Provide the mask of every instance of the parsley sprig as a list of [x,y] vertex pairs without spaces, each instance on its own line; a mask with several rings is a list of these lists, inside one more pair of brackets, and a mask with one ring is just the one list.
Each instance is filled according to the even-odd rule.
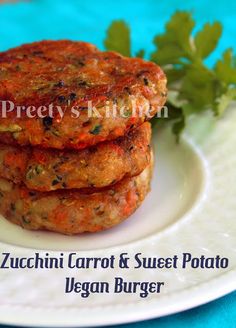
[[[157,119],[158,123],[165,123],[171,121],[172,125],[172,130],[178,139],[186,124],[186,119],[189,115],[211,109],[216,116],[222,115],[232,100],[236,99],[236,60],[231,49],[227,49],[212,68],[206,66],[205,59],[215,50],[222,33],[222,26],[220,22],[206,23],[203,27],[197,34],[193,36],[193,30],[195,26],[191,13],[179,11],[174,14],[165,26],[165,33],[158,35],[154,38],[155,51],[151,54],[149,59],[162,67],[167,75],[169,92],[167,104],[169,111],[169,115],[168,119]],[[117,51],[126,56],[131,56],[131,42],[129,26],[123,21],[114,21],[109,27],[104,44],[107,50]],[[134,55],[143,58],[145,54],[143,49]]]

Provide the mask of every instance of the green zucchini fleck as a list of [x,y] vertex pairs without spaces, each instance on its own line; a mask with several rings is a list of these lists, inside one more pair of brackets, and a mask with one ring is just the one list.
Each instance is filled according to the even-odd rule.
[[11,124],[7,126],[0,125],[0,132],[8,132],[13,133],[22,131],[22,129],[19,125],[15,124]]
[[90,129],[90,134],[97,135],[99,134],[102,128],[102,126],[100,125],[95,125],[95,126],[91,131]]
[[11,203],[10,206],[12,212],[13,210],[13,213],[16,209],[16,207],[14,203]]
[[30,180],[37,175],[42,174],[40,173],[44,172],[44,169],[42,165],[37,165],[34,167],[30,167],[27,173],[26,174],[26,179],[29,180]]
[[30,224],[31,222],[31,220],[27,218],[27,217],[23,215],[22,218],[22,222],[25,224]]

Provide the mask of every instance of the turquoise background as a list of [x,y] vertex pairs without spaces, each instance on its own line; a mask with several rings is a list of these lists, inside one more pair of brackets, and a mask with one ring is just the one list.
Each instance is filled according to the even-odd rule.
[[123,0],[119,0],[115,2],[110,0],[95,1],[67,0],[32,0],[30,1],[22,1],[16,4],[7,4],[1,5],[0,12],[0,50],[5,50],[12,47],[28,42],[45,39],[59,39],[68,38],[74,40],[84,40],[96,44],[99,48],[103,48],[103,41],[106,29],[112,20],[117,19],[124,19],[129,23],[132,32],[133,50],[135,52],[141,48],[146,48],[149,52],[153,50],[152,42],[154,35],[163,31],[165,23],[176,10],[191,10],[197,23],[196,31],[206,22],[211,22],[218,20],[222,22],[224,26],[224,30],[222,38],[215,54],[210,58],[209,63],[212,63],[222,52],[225,48],[235,46],[236,18],[236,1],[232,0],[188,0],[184,1],[176,0],[163,1],[159,0],[139,0],[133,1]]
[[[132,33],[133,53],[144,47],[150,53],[153,49],[152,40],[155,34],[162,32],[165,23],[176,10],[190,10],[197,22],[195,33],[205,22],[218,20],[222,22],[224,29],[223,35],[215,53],[207,61],[207,65],[212,65],[226,47],[235,47],[236,25],[236,1],[226,0],[189,0],[183,1],[177,0],[161,1],[149,0],[137,1],[120,0],[116,2],[110,1],[50,0],[33,0],[31,1],[0,5],[0,51],[28,42],[45,39],[61,39],[66,38],[74,40],[82,40],[91,42],[102,48],[106,30],[111,21],[115,19],[124,19],[129,23]],[[187,327],[198,328],[212,327],[217,328],[236,328],[236,292],[223,298],[198,308],[163,318],[122,326],[132,328],[150,327],[169,328]]]

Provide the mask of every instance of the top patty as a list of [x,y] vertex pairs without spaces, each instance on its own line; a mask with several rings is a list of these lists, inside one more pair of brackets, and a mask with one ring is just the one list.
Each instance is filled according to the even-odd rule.
[[[0,122],[0,133],[2,142],[13,144],[28,145],[38,145],[60,149],[67,148],[82,149],[106,140],[113,140],[152,117],[166,101],[166,78],[161,68],[153,63],[137,58],[126,58],[114,52],[101,52],[93,45],[81,42],[65,41],[45,41],[29,44],[0,53],[0,99],[14,103],[14,109],[3,118],[4,107],[0,106],[1,113]],[[46,106],[43,110],[43,118],[39,116],[39,112],[30,112],[37,117],[29,118],[26,109],[35,106],[36,110],[42,106]],[[88,109],[89,103],[97,109],[93,111]],[[60,115],[56,106],[60,106],[62,111]],[[72,113],[72,107],[76,110]],[[18,112],[16,106],[20,108]],[[111,114],[115,111],[116,115]],[[7,103],[9,109],[10,103]]]

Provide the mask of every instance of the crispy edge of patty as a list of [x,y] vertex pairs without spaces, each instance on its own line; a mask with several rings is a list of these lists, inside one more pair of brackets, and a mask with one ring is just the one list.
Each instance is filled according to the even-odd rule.
[[105,142],[84,150],[76,151],[65,151],[40,149],[29,147],[23,148],[0,144],[0,177],[8,179],[18,184],[23,183],[30,189],[41,191],[48,191],[60,189],[100,188],[112,185],[119,181],[125,177],[131,177],[140,174],[149,163],[150,159],[151,125],[147,122],[136,129],[132,131],[126,136],[119,138],[114,141]]
[[57,191],[46,193],[32,191],[23,186],[14,184],[5,179],[0,179],[0,213],[8,220],[28,230],[47,230],[69,235],[87,232],[95,232],[105,230],[114,226],[120,223],[130,216],[140,205],[149,191],[153,164],[153,160],[150,165],[137,177],[123,179],[123,180],[112,187],[98,192],[80,192],[76,190],[69,191]]
[[[35,119],[24,117],[19,118],[13,113],[12,117],[0,119],[0,132],[2,141],[10,144],[31,145],[39,145],[46,148],[71,148],[82,149],[106,140],[113,140],[123,135],[133,128],[138,126],[155,115],[158,110],[163,106],[166,100],[166,77],[160,67],[153,63],[145,61],[139,58],[127,58],[113,52],[101,52],[93,46],[85,43],[66,41],[43,41],[16,48],[0,54],[0,61],[4,71],[3,77],[0,81],[0,98],[12,101],[16,104],[25,106],[32,105],[39,106],[51,104],[62,106],[66,112],[62,120],[58,116],[48,124],[46,119]],[[102,117],[96,117],[88,118],[88,112],[84,107],[90,100]],[[106,101],[111,101],[112,105],[116,103],[118,115],[112,118],[112,108],[109,112],[111,117],[104,116],[107,106]],[[72,118],[70,110],[72,106],[80,108],[80,118]],[[126,113],[131,113],[134,101],[136,102],[134,114],[121,117],[120,112],[125,104]],[[140,116],[140,108],[148,109],[152,107],[149,115],[145,115],[145,110]],[[81,72],[82,82],[75,84],[74,80],[78,79]],[[79,64],[77,68],[75,62],[76,57],[79,63],[83,60],[83,65]],[[105,77],[98,73],[105,72]],[[66,105],[60,102],[65,99]],[[44,66],[44,71],[42,71],[42,62]],[[23,67],[19,71],[18,65]],[[71,80],[64,81],[66,77]],[[63,80],[63,86],[59,86]]]

